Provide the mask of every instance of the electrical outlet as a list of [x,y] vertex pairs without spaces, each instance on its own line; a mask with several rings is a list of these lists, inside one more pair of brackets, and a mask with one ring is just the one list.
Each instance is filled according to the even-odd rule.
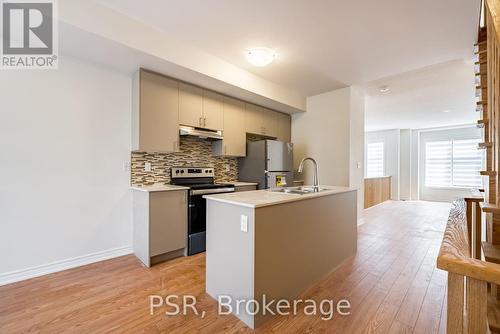
[[248,232],[248,216],[244,215],[241,215],[240,218],[240,228],[242,232]]
[[361,162],[357,162],[357,168],[360,169],[361,167]]
[[144,169],[147,172],[151,172],[152,168],[152,166],[150,162],[145,162]]

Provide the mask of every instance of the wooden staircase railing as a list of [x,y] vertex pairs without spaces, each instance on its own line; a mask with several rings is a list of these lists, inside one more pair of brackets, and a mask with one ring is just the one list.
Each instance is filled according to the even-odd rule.
[[500,284],[500,264],[492,263],[480,260],[482,252],[477,248],[478,244],[477,237],[473,239],[474,235],[479,236],[480,241],[482,223],[481,216],[481,210],[477,207],[481,199],[473,195],[472,198],[456,200],[453,204],[448,220],[437,261],[437,267],[448,272],[447,321],[447,333],[451,334],[468,333],[487,333],[488,329],[492,329],[492,325],[487,312],[488,302],[488,288],[492,294],[496,294],[496,286]]
[[466,205],[466,220],[468,235],[468,241],[470,249],[470,255],[474,258],[480,260],[482,259],[482,252],[481,252],[483,228],[482,215],[482,210],[481,205],[484,201],[484,194],[478,191],[472,191],[469,197],[464,198]]

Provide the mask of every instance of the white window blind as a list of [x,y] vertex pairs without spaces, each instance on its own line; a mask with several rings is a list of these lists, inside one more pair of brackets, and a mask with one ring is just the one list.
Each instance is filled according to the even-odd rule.
[[482,187],[482,179],[479,173],[482,169],[482,151],[477,149],[479,140],[455,140],[453,143],[453,186],[466,187]]
[[384,142],[374,142],[367,144],[367,158],[366,165],[367,172],[366,177],[376,177],[384,175]]
[[437,187],[451,186],[452,182],[452,141],[433,141],[431,142],[426,142],[425,178],[425,182],[426,186],[439,186]]
[[476,148],[480,139],[470,139],[468,140],[456,140],[434,141],[426,142],[425,149],[425,185],[437,187],[482,187],[482,180],[479,172],[482,168],[482,152]]

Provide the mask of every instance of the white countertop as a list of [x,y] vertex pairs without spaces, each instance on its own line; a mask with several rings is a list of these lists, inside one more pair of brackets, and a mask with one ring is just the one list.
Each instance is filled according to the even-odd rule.
[[342,193],[358,190],[354,188],[335,186],[319,186],[322,188],[327,190],[321,192],[301,195],[302,194],[296,194],[276,192],[265,190],[260,190],[241,192],[208,195],[202,196],[206,199],[248,207],[255,208],[279,204],[296,201],[305,200],[317,197],[327,196]]
[[248,182],[239,181],[235,182],[229,182],[229,184],[233,184],[236,187],[249,186],[258,185],[258,183],[254,182]]
[[133,190],[147,192],[151,192],[170,191],[189,190],[189,188],[187,187],[173,185],[157,184],[159,185],[143,186],[132,186],[131,189]]

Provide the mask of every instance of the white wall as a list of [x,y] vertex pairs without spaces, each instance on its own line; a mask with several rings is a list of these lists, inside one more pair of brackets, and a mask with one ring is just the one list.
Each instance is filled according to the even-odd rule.
[[[292,115],[292,141],[294,145],[294,164],[296,169],[302,157],[309,156],[315,158],[319,165],[319,179],[322,184],[348,186],[349,182],[349,166],[350,152],[349,148],[350,114],[350,87],[307,98],[307,113]],[[312,168],[306,165],[304,178],[308,184],[312,181]]]
[[411,200],[419,200],[419,174],[420,156],[419,152],[420,144],[420,130],[416,129],[411,130],[411,186],[412,184],[411,191]]
[[[354,87],[345,88],[310,97],[307,100],[307,112],[292,115],[292,141],[294,145],[294,157],[296,169],[302,157],[309,156],[315,158],[319,165],[319,179],[321,184],[330,185],[360,187],[358,194],[358,202],[359,214],[362,214],[363,200],[363,187],[359,186],[363,184],[363,161],[364,97],[358,89]],[[305,177],[306,183],[312,183],[312,168],[308,166],[305,169]]]
[[399,163],[400,145],[400,130],[384,130],[386,131],[365,132],[365,145],[371,142],[384,142],[384,175],[392,177],[391,188],[391,199],[395,200],[399,200],[399,181],[400,167]]
[[399,180],[399,200],[411,200],[411,190],[412,186],[411,179],[411,171],[412,141],[412,131],[408,129],[400,129],[399,155],[400,159],[399,166],[400,171]]
[[1,146],[0,169],[0,284],[99,259],[129,253],[132,240],[131,201],[129,186],[129,173],[122,165],[130,159],[131,122],[131,79],[127,76],[66,56],[62,56],[59,70],[37,71],[2,71],[0,78],[0,140]]
[[350,156],[349,179],[349,186],[354,187],[358,189],[358,217],[360,217],[364,209],[364,174],[363,170],[364,158],[364,122],[365,116],[364,112],[365,108],[365,100],[364,95],[358,87],[351,87],[351,97],[350,101],[351,105],[350,112]]

